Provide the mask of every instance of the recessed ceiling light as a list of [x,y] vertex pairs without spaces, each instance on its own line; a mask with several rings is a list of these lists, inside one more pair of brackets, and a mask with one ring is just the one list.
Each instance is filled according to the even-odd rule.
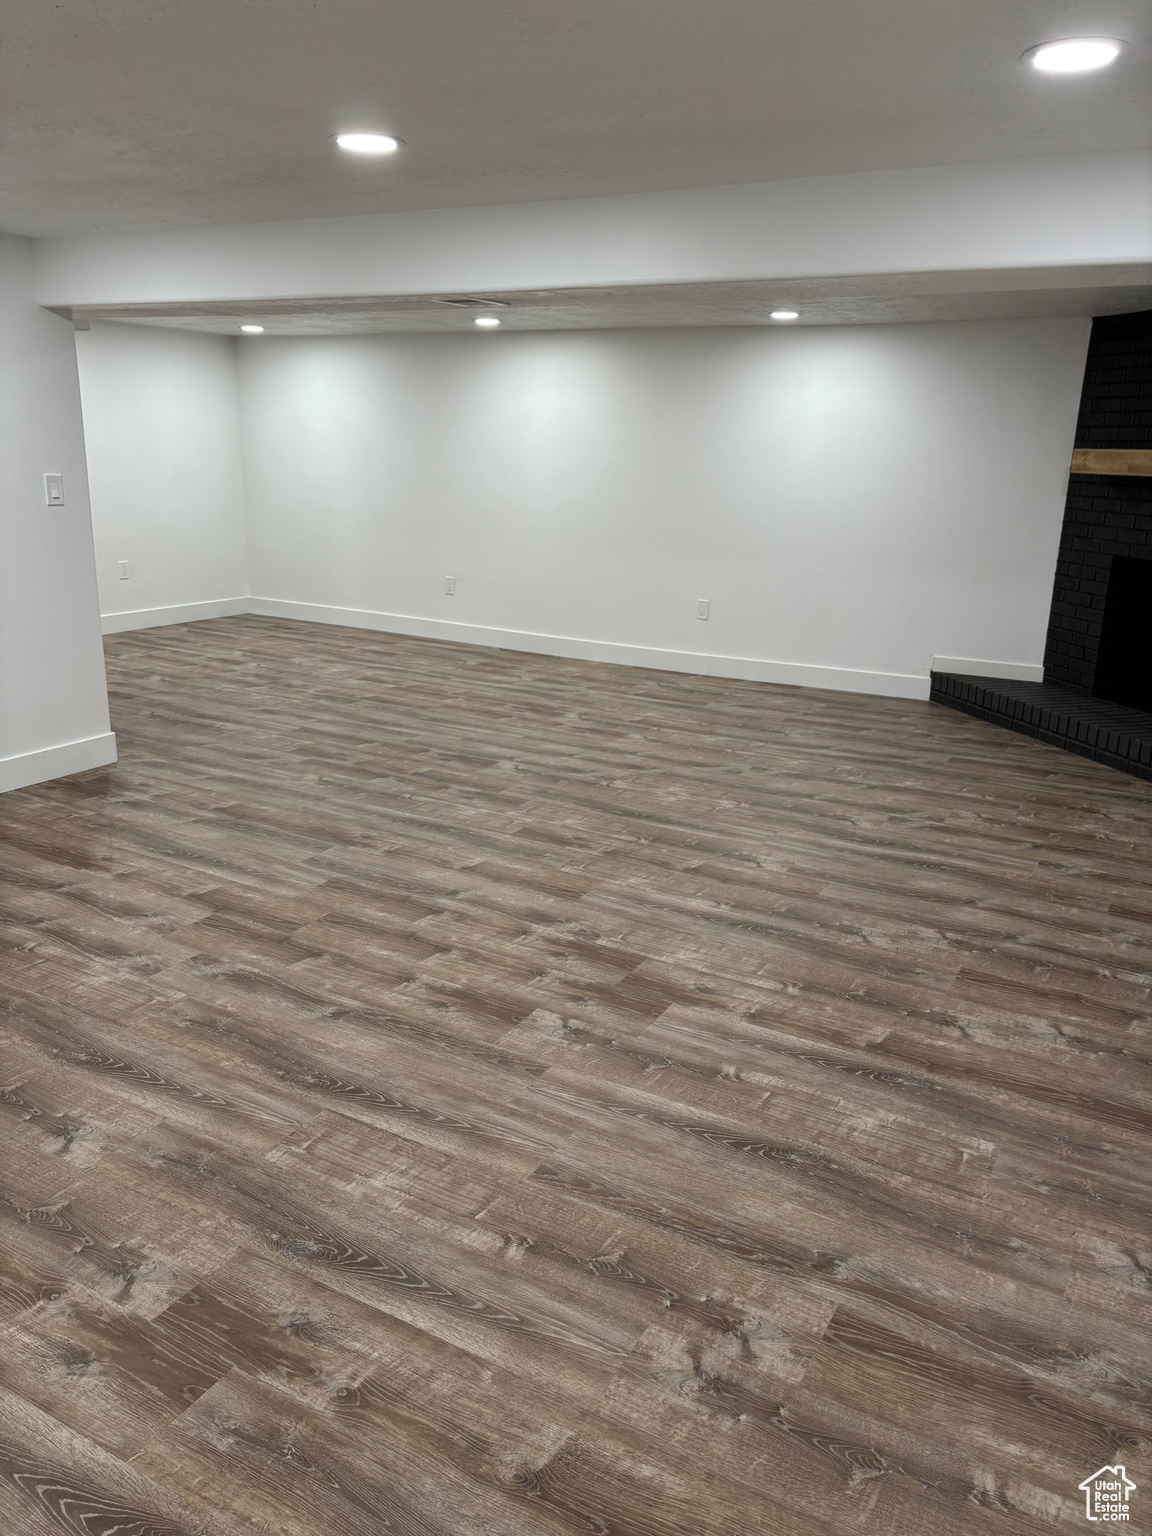
[[343,132],[334,136],[336,144],[342,149],[351,153],[376,156],[392,154],[401,147],[403,141],[391,136],[370,132]]
[[264,326],[257,324],[244,324],[239,328],[243,333],[252,334],[261,334],[264,330]]
[[1022,59],[1041,72],[1059,74],[1073,74],[1097,70],[1114,62],[1126,45],[1122,40],[1100,37],[1084,37],[1055,40],[1039,44],[1026,51]]
[[495,328],[501,326],[501,321],[498,317],[490,315],[481,315],[474,318],[474,323],[477,327],[486,328]]
[[770,318],[777,321],[791,321],[800,318],[797,311],[780,309],[771,312]]

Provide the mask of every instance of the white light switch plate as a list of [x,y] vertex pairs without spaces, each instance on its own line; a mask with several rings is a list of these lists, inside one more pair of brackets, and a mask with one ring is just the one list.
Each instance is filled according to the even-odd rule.
[[65,506],[65,499],[62,473],[46,473],[44,477],[45,501],[46,506]]
[[698,620],[705,621],[709,619],[710,607],[710,600],[706,599],[698,599],[696,603],[696,617]]
[[444,590],[446,595],[455,595],[456,589],[456,578],[453,576],[448,576],[444,578]]

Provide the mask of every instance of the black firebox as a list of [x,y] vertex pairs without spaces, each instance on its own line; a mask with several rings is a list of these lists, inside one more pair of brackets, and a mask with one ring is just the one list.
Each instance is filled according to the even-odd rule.
[[1094,696],[1152,713],[1152,560],[1114,555],[1111,561],[1092,691]]

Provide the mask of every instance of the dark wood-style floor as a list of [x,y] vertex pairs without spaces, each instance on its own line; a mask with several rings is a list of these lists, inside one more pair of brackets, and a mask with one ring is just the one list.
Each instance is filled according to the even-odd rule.
[[640,671],[253,617],[119,635],[106,645],[121,763],[0,800],[4,981],[0,1235],[0,1528],[6,1536],[252,1536],[642,1536],[950,1536],[1088,1529],[1078,1483],[1104,1463],[1124,1462],[1137,1484],[1131,1529],[1152,1529],[1147,1065],[1152,1044],[1152,786],[932,705]]

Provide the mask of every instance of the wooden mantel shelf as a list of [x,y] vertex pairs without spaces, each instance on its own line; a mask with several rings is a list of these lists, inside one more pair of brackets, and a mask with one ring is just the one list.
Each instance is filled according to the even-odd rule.
[[1071,468],[1072,474],[1091,474],[1117,476],[1152,476],[1152,449],[1076,449],[1073,454]]

